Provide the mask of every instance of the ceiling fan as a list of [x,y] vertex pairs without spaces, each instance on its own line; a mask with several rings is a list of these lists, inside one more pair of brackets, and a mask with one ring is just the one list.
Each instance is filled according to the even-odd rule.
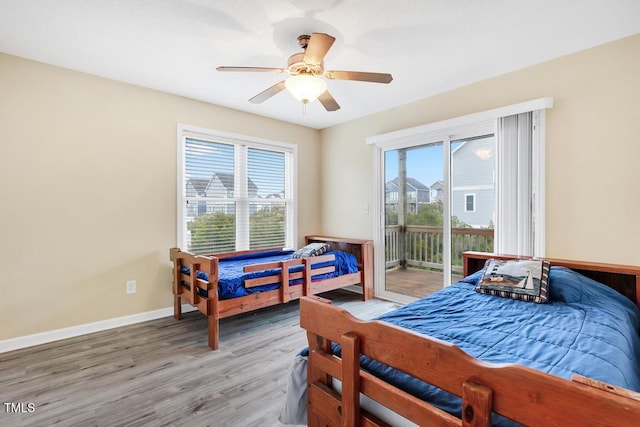
[[324,71],[324,58],[334,42],[336,38],[324,33],[313,33],[309,35],[302,35],[298,37],[298,44],[304,51],[289,56],[287,68],[252,67],[232,66],[223,66],[217,67],[217,71],[240,71],[286,73],[291,76],[285,80],[279,82],[248,100],[253,103],[262,103],[286,88],[300,101],[306,104],[317,99],[327,111],[336,111],[341,107],[329,92],[325,81],[320,76],[330,79],[350,80],[379,83],[389,83],[393,80],[391,74],[354,71]]

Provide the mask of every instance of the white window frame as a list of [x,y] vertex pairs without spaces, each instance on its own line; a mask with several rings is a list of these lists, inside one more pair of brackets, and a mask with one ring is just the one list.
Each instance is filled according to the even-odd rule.
[[[284,200],[287,205],[285,239],[285,247],[294,248],[297,241],[297,145],[268,139],[248,136],[179,123],[177,127],[177,197],[176,204],[177,222],[176,245],[184,251],[188,248],[182,248],[186,231],[186,225],[184,213],[185,197],[185,142],[187,138],[191,138],[206,141],[238,145],[242,147],[242,151],[246,152],[247,147],[286,152],[291,154],[291,162],[285,162],[286,167],[291,168],[285,172],[290,178],[285,182],[286,190],[292,197]],[[246,227],[246,235],[236,236],[236,250],[247,250],[249,241],[249,227]],[[237,167],[241,162],[236,162],[236,178],[237,183],[246,182],[246,171]],[[241,202],[248,203],[253,201],[246,197]],[[240,190],[244,187],[238,184],[235,188]]]
[[[450,145],[451,141],[473,136],[492,133],[497,136],[497,126],[499,118],[533,111],[533,156],[532,173],[536,178],[533,183],[537,196],[533,203],[532,211],[535,218],[534,241],[534,256],[543,257],[545,253],[545,120],[545,109],[553,107],[553,98],[545,97],[428,124],[369,137],[365,141],[374,147],[374,174],[373,187],[374,215],[374,295],[402,302],[408,302],[416,299],[385,291],[385,269],[384,246],[385,242],[384,205],[384,153],[388,150],[405,148],[437,142],[444,143],[443,155],[446,160],[450,155]],[[446,178],[443,190],[444,207],[450,206],[450,180]],[[448,229],[451,225],[450,209],[444,208],[443,228]],[[443,241],[443,252],[449,254],[451,249],[450,238]],[[449,283],[451,275],[450,266],[444,272],[445,284]],[[444,176],[450,176],[449,162],[444,160]],[[494,242],[494,251],[500,252],[498,238]]]

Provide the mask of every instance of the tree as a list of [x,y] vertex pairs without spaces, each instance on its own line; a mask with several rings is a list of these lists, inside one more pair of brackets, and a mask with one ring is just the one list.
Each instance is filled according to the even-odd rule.
[[[191,234],[191,242],[189,250],[195,253],[211,253],[230,252],[236,250],[236,228],[235,215],[219,212],[199,215],[186,225]],[[250,248],[281,247],[285,246],[285,211],[283,206],[274,206],[259,210],[250,215]]]
[[208,214],[200,215],[195,218],[186,225],[191,234],[191,242],[189,250],[195,253],[215,253],[235,251],[235,215],[217,212]]
[[251,248],[269,247],[283,247],[285,244],[285,211],[283,206],[276,205],[268,208],[259,210],[250,216],[250,244]]
[[407,225],[413,225],[436,226],[441,227],[443,224],[443,205],[440,203],[424,203],[419,205],[417,213],[409,213],[407,216]]

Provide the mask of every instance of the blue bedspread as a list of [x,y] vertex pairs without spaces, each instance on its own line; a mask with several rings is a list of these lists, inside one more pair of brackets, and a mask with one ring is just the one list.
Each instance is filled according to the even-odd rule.
[[[270,284],[244,289],[244,279],[263,277],[279,273],[281,269],[275,269],[244,273],[243,268],[247,265],[292,259],[293,251],[266,251],[261,253],[243,255],[221,259],[219,263],[218,290],[219,299],[229,299],[243,296],[253,293],[277,289],[279,284]],[[312,275],[312,280],[325,279],[358,272],[357,261],[354,255],[339,251],[329,251],[322,255],[335,255],[335,262],[331,261],[315,264],[313,269],[335,265],[335,272],[331,273]],[[289,269],[290,273],[304,270],[304,265],[296,265]],[[204,280],[208,280],[208,274],[198,271],[198,277]],[[290,285],[301,284],[302,280],[290,280]],[[189,274],[188,266],[182,266],[182,272]]]
[[[451,286],[427,297],[380,316],[379,320],[453,343],[475,358],[494,363],[516,363],[567,379],[575,373],[640,392],[640,310],[628,299],[610,288],[563,267],[552,267],[550,274],[550,303],[538,304],[477,293],[474,288],[479,272]],[[363,368],[410,393],[435,404],[450,413],[460,416],[461,399],[363,356],[361,363]],[[509,425],[509,421],[501,417],[493,417],[494,425]]]

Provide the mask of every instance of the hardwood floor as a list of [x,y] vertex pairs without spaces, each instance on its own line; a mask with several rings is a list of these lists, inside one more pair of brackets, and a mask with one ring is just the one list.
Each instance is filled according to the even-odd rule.
[[[220,349],[212,352],[207,345],[206,318],[197,312],[186,313],[182,322],[170,317],[1,354],[0,361],[0,426],[161,426],[279,426],[278,417],[285,393],[287,372],[295,354],[306,345],[306,336],[298,324],[298,301],[221,320]],[[324,295],[362,319],[371,318],[397,307],[394,303],[375,299],[364,303],[357,294],[342,289]]]

